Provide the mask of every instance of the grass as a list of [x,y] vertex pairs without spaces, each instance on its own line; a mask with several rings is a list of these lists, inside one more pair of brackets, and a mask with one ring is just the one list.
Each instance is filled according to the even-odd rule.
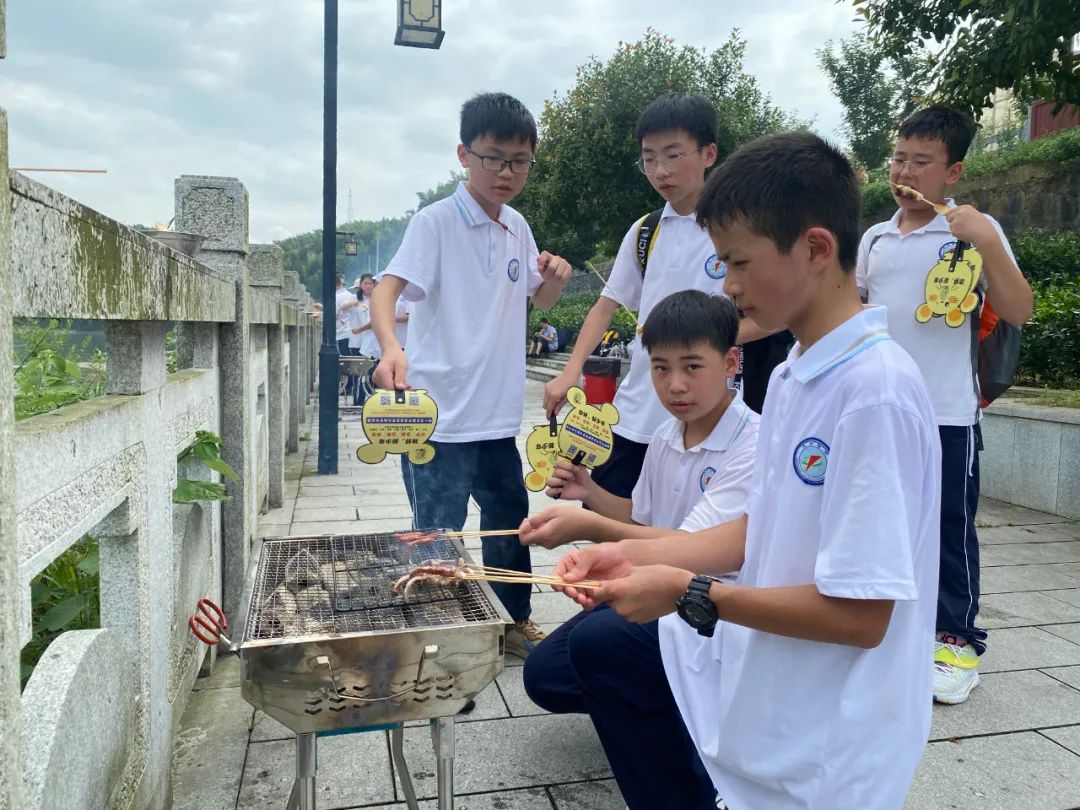
[[1046,390],[1034,396],[1024,396],[1020,400],[1023,404],[1050,407],[1080,408],[1080,390]]

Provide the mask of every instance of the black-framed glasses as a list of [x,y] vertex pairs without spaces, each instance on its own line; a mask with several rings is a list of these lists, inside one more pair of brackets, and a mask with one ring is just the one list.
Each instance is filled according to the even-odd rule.
[[919,175],[931,165],[951,165],[947,162],[913,159],[905,159],[898,156],[892,156],[889,161],[891,167],[901,172],[906,165],[910,174],[915,175]]
[[482,155],[476,152],[467,146],[463,146],[464,150],[480,160],[482,168],[493,173],[500,173],[505,167],[509,166],[512,173],[522,175],[528,174],[536,161],[532,159],[505,159],[498,156]]
[[636,160],[635,164],[640,171],[647,175],[653,175],[657,169],[661,167],[668,171],[672,171],[674,167],[680,160],[688,155],[697,153],[706,147],[702,146],[696,149],[671,155],[663,156],[643,156]]

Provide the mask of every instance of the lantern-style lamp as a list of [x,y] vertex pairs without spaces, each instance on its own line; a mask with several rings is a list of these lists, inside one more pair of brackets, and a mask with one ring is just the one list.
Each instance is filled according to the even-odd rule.
[[444,34],[441,25],[441,0],[397,0],[398,10],[397,26],[394,44],[403,46],[436,49],[440,47]]
[[344,243],[344,251],[346,256],[356,256],[358,251],[358,246],[355,240],[350,235]]

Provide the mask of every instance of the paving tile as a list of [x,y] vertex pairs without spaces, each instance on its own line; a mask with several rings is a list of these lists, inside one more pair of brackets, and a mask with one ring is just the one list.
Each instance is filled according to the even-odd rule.
[[352,498],[355,494],[352,486],[338,483],[334,477],[326,476],[326,483],[322,482],[319,477],[303,478],[299,490],[300,497],[347,497]]
[[1066,666],[1064,667],[1044,668],[1039,671],[1066,684],[1080,691],[1080,666]]
[[[319,810],[332,810],[360,805],[393,802],[396,797],[392,783],[386,732],[366,732],[318,739],[317,746],[316,804]],[[262,810],[273,807],[285,807],[295,775],[295,742],[291,740],[252,743],[249,748],[236,810]]]
[[1046,591],[1044,595],[1074,606],[1080,606],[1080,589],[1074,588],[1069,589],[1063,589]]
[[1074,725],[1052,729],[1042,729],[1039,733],[1069,750],[1074,754],[1080,755],[1080,725]]
[[532,702],[525,691],[523,684],[523,667],[507,667],[497,678],[498,688],[512,716],[519,717],[543,714],[547,714],[547,712]]
[[562,594],[552,591],[545,591],[532,596],[532,619],[539,624],[563,623],[579,613],[582,609],[578,604]]
[[1038,808],[1042,810],[1068,810],[1080,804],[1080,758],[1059,745],[1033,732],[1021,733],[930,744],[917,771],[905,808],[909,810],[988,810],[995,808]]
[[1080,605],[1073,605],[1066,603],[1050,594],[1035,592],[989,594],[981,596],[978,624],[989,630],[1006,627],[1032,626],[1042,624],[1080,621]]
[[[606,759],[590,723],[585,717],[541,715],[536,717],[514,718],[478,723],[462,723],[456,729],[455,788],[465,794],[603,778],[611,776]],[[405,754],[418,796],[433,798],[435,790],[435,757],[427,729],[413,728],[405,732]]]
[[548,789],[558,810],[624,810],[626,805],[613,779],[555,786]]
[[1080,540],[1080,523],[1063,523],[1053,524],[1016,526],[1008,527],[982,528],[978,530],[979,541],[981,546],[1014,543],[1030,543],[1035,544],[1074,541]]
[[380,496],[376,498],[362,499],[358,498],[357,503],[360,519],[364,520],[385,519],[394,519],[399,525],[406,524],[411,525],[412,509],[404,493],[402,493],[395,502],[388,501],[388,496]]
[[1063,522],[1063,518],[1052,514],[1017,506],[986,497],[980,499],[976,520],[978,526],[1013,526]]
[[297,522],[292,524],[290,531],[292,535],[297,536],[328,534],[354,534],[370,530],[359,521],[353,520],[351,521],[330,521],[308,522]]
[[996,566],[1030,564],[1074,563],[1080,561],[1080,541],[1063,542],[1023,543],[989,545],[980,550],[980,563],[983,568]]
[[240,660],[238,655],[230,654],[224,655],[218,654],[213,670],[209,676],[197,678],[193,687],[193,691],[201,691],[205,689],[226,688],[240,687]]
[[175,738],[172,757],[173,805],[174,810],[232,810],[239,789],[253,709],[240,696],[240,688],[219,688],[195,692],[190,695]]
[[1049,625],[1041,628],[1061,638],[1066,639],[1076,644],[1080,644],[1080,623],[1071,623],[1067,624]]
[[1080,665],[1080,646],[1048,632],[1047,628],[1025,627],[994,630],[989,636],[987,649],[980,662],[979,671],[984,674],[993,672],[1037,669],[1056,666]]
[[273,740],[291,740],[295,739],[295,733],[284,725],[261,710],[256,708],[254,715],[252,732],[250,738],[251,742],[263,742]]
[[[456,810],[552,810],[552,805],[545,788],[529,788],[521,790],[465,795],[455,790],[454,806]],[[389,805],[364,805],[365,810],[371,810],[408,808],[404,801]],[[420,810],[437,810],[437,801],[433,799],[419,802]]]
[[313,496],[299,497],[295,499],[295,508],[301,510],[309,510],[327,508],[338,508],[351,506],[357,501],[357,497],[353,494],[348,496]]
[[358,519],[357,510],[354,506],[340,504],[334,507],[324,507],[313,509],[302,509],[298,507],[294,512],[293,521],[299,523],[337,521],[350,521]]
[[990,673],[982,676],[980,684],[965,703],[953,706],[935,705],[930,739],[935,740],[1027,730],[1041,727],[1080,723],[1080,692],[1038,671],[1027,670],[1015,672]]
[[1047,565],[1018,565],[988,568],[981,571],[980,582],[982,594],[1027,591],[1039,591],[1077,588],[1080,584],[1080,578],[1075,576],[1063,566]]

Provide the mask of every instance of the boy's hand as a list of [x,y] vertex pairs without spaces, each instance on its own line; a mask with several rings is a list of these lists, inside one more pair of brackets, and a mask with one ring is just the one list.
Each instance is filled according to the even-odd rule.
[[545,412],[549,417],[558,414],[567,402],[566,396],[569,389],[579,382],[576,378],[572,378],[564,372],[547,382],[544,387],[544,399],[543,403]]
[[406,380],[408,361],[404,349],[399,347],[384,354],[374,372],[373,381],[377,388],[406,390],[410,387]]
[[971,205],[963,205],[952,209],[946,217],[952,234],[959,240],[978,246],[998,238],[996,231],[988,218]]
[[537,268],[544,282],[552,282],[560,286],[564,286],[570,278],[572,271],[570,264],[564,259],[543,250],[537,258]]
[[613,581],[592,592],[591,597],[598,602],[607,604],[621,616],[629,621],[636,623],[650,622],[675,611],[677,601],[685,592],[693,576],[692,572],[665,565],[647,565],[633,568],[623,577]]
[[560,546],[575,539],[580,539],[586,530],[588,520],[592,514],[578,507],[566,506],[552,506],[542,510],[532,517],[527,517],[522,523],[519,531],[520,541],[523,545],[535,545],[550,549]]
[[587,469],[580,465],[575,465],[565,459],[558,459],[552,476],[547,481],[547,487],[544,493],[549,497],[583,501],[592,495],[595,486]]
[[568,584],[564,586],[554,586],[555,590],[560,591],[586,608],[591,609],[600,604],[593,596],[593,589],[576,589],[571,586],[573,582],[585,579],[603,580],[616,579],[625,576],[631,571],[632,567],[623,550],[615,543],[604,543],[583,549],[575,549],[563,557],[553,570],[552,575],[562,577]]

